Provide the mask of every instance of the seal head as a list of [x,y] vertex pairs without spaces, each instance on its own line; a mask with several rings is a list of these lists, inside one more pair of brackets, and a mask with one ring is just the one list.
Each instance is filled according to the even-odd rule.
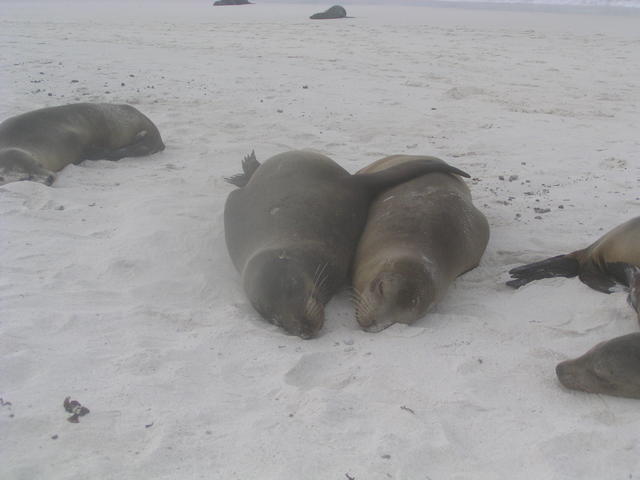
[[556,368],[556,373],[561,384],[567,388],[586,392],[633,398],[640,398],[640,333],[633,333],[600,343],[580,357],[559,363]]
[[43,183],[49,186],[55,181],[56,175],[39,164],[29,152],[20,148],[5,148],[0,151],[0,185],[17,181],[34,181]]
[[377,272],[373,280],[363,284],[360,290],[354,289],[355,304],[357,321],[362,328],[370,332],[378,332],[395,323],[411,324],[415,319],[423,316],[436,298],[434,282],[430,272],[420,262],[416,262],[411,258],[395,258],[384,262],[382,266],[372,270]]
[[[253,256],[247,263],[242,275],[244,289],[251,303],[260,315],[272,323],[284,329],[287,333],[308,339],[317,335],[324,323],[324,305],[327,301],[324,288],[327,278],[320,261],[316,261],[310,253],[288,249],[265,250]],[[308,272],[313,272],[315,267],[315,275],[311,276]]]

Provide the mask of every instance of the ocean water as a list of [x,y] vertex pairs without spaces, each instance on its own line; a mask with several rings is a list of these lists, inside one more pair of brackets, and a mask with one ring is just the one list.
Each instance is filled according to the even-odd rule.
[[419,2],[425,4],[434,3],[443,4],[450,3],[464,5],[476,4],[477,5],[513,5],[530,6],[563,7],[580,7],[603,8],[640,8],[640,0],[438,0],[434,2]]

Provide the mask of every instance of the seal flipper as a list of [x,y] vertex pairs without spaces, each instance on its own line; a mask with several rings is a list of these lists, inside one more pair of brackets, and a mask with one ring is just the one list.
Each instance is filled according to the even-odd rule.
[[593,263],[590,262],[581,266],[579,274],[579,279],[588,286],[593,289],[607,294],[611,293],[616,284],[615,280],[609,275],[601,270]]
[[426,174],[438,172],[456,174],[463,177],[470,178],[469,174],[435,157],[409,161],[401,164],[395,165],[380,171],[372,173],[360,173],[350,176],[350,180],[361,182],[365,184],[374,194],[376,194],[386,189]]
[[565,277],[569,278],[574,277],[579,274],[580,266],[578,260],[571,254],[567,255],[560,255],[511,269],[509,273],[513,279],[505,283],[516,289],[526,284],[536,280],[555,277]]
[[238,187],[243,187],[247,184],[254,173],[259,168],[260,164],[257,160],[255,154],[255,150],[249,155],[245,156],[242,162],[243,173],[234,175],[230,177],[225,177],[225,181],[234,185]]

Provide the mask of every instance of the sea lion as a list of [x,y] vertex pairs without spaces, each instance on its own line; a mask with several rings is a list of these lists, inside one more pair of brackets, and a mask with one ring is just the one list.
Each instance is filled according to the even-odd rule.
[[449,172],[464,176],[469,175],[439,159],[426,159],[413,161],[371,174],[352,175],[328,157],[309,151],[290,151],[273,156],[260,165],[253,153],[243,160],[243,173],[226,180],[240,188],[231,192],[226,202],[224,214],[226,244],[234,265],[241,275],[243,287],[252,305],[261,316],[292,334],[307,338],[316,335],[324,323],[324,307],[331,297],[345,284],[357,242],[364,227],[370,202],[380,191],[423,174],[433,172]]
[[616,396],[640,399],[640,333],[632,333],[603,342],[597,345],[580,357],[559,363],[556,368],[556,373],[560,382],[567,388],[593,393],[599,393]]
[[40,109],[12,117],[0,123],[0,184],[22,180],[32,180],[51,185],[55,179],[55,173],[71,163],[77,164],[84,160],[118,160],[124,157],[149,155],[165,148],[158,130],[149,118],[130,105],[77,103]]
[[[353,268],[353,285],[357,321],[365,330],[377,332],[395,323],[409,324],[424,316],[430,306],[439,301],[455,278],[478,265],[489,239],[489,225],[484,215],[473,205],[469,189],[463,180],[457,176],[446,173],[430,173],[391,188],[379,195],[371,205],[366,226],[358,245]],[[435,157],[395,155],[379,160],[359,171],[358,175],[384,171],[388,168],[408,162]]]
[[578,250],[568,254],[560,255],[512,269],[508,272],[514,280],[507,281],[507,285],[518,288],[532,281],[544,278],[557,277],[573,277],[577,275],[583,283],[596,290],[606,293],[611,293],[616,281],[631,288],[629,300],[638,312],[639,302],[637,293],[640,288],[640,277],[637,272],[640,265],[640,217],[635,217],[611,230],[585,249]]
[[345,18],[347,15],[345,8],[339,5],[335,5],[326,10],[326,11],[314,14],[309,19],[334,19]]

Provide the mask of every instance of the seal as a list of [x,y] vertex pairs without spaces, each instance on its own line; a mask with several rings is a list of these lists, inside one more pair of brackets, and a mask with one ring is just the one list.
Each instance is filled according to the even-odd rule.
[[339,5],[334,5],[325,11],[314,14],[310,16],[310,19],[334,19],[345,18],[347,15],[345,8]]
[[[428,309],[442,298],[455,278],[478,265],[487,245],[489,237],[489,225],[484,215],[473,205],[470,191],[464,181],[457,176],[446,173],[429,173],[384,191],[372,203],[365,229],[358,245],[353,268],[353,289],[357,321],[366,331],[377,332],[395,323],[409,324],[424,316]],[[379,160],[360,171],[358,175],[384,171],[388,168],[419,160],[438,160],[433,157],[402,155],[394,155]]]
[[603,342],[597,345],[580,357],[559,363],[556,368],[557,377],[563,386],[570,389],[630,398],[640,399],[640,333],[632,333]]
[[352,175],[327,156],[308,151],[289,151],[271,157],[261,165],[252,153],[243,160],[243,173],[226,179],[239,188],[231,192],[226,201],[224,215],[226,245],[233,264],[240,273],[243,287],[251,304],[261,316],[293,335],[309,339],[318,333],[324,322],[324,308],[332,296],[345,285],[357,243],[365,224],[370,203],[377,193],[422,174],[433,172],[449,172],[468,177],[466,173],[438,159],[417,160],[371,174]]
[[606,293],[611,293],[617,282],[630,288],[629,301],[638,312],[638,301],[637,292],[640,287],[640,280],[637,272],[640,265],[640,217],[635,217],[611,230],[588,247],[568,254],[555,256],[547,259],[511,269],[509,273],[513,279],[506,284],[514,288],[518,288],[532,281],[544,278],[557,277],[573,277],[578,276],[583,283],[596,290]]
[[144,156],[163,150],[165,147],[158,130],[151,120],[131,105],[77,103],[40,109],[12,117],[0,123],[0,184],[22,180],[31,180],[51,185],[56,177],[55,173],[71,163],[77,164],[84,160],[118,160],[124,157]]

